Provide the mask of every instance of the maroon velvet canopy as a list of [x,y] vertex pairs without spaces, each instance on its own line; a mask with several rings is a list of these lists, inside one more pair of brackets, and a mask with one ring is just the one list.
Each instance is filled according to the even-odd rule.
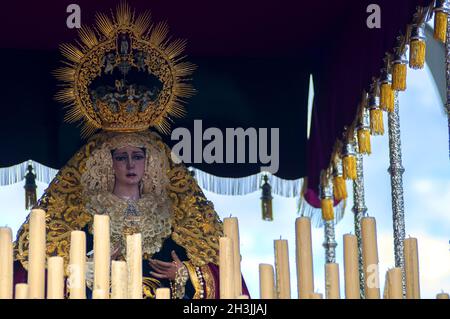
[[[181,126],[192,128],[193,119],[203,119],[203,127],[276,127],[280,128],[280,168],[277,176],[287,179],[296,179],[308,175],[311,188],[316,188],[320,170],[328,165],[334,142],[354,119],[361,92],[368,88],[372,76],[378,76],[384,54],[394,47],[396,37],[411,21],[417,5],[428,5],[430,1],[420,0],[374,0],[306,1],[269,0],[249,1],[235,0],[157,1],[131,0],[127,2],[138,11],[150,10],[155,21],[168,20],[171,36],[188,39],[187,51],[188,59],[199,66],[193,77],[198,94],[187,103],[188,116],[182,120],[177,120],[173,127]],[[82,141],[78,137],[78,129],[73,125],[62,125],[61,107],[52,100],[56,84],[49,74],[59,63],[58,45],[63,42],[73,42],[78,31],[66,28],[66,8],[73,0],[56,1],[10,1],[2,4],[0,15],[0,55],[2,59],[2,76],[0,80],[1,106],[6,113],[0,120],[2,146],[12,150],[0,159],[0,166],[9,166],[30,158],[53,167],[61,167]],[[239,177],[257,173],[260,165],[193,164],[199,168],[219,176]],[[83,24],[93,25],[95,12],[107,12],[116,5],[116,1],[98,1],[78,0],[81,10]],[[313,74],[315,95],[310,138],[306,137],[308,85],[309,74]],[[369,29],[366,24],[367,8],[373,2],[381,7],[381,29]]]

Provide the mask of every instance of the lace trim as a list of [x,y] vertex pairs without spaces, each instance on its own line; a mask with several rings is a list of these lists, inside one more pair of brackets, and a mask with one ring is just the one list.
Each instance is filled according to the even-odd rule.
[[109,192],[103,192],[87,196],[86,210],[91,214],[105,214],[110,216],[111,230],[111,244],[114,248],[119,247],[122,256],[126,256],[126,236],[138,232],[142,234],[142,244],[143,254],[153,255],[161,249],[163,241],[171,234],[170,203],[164,201],[161,197],[157,197],[150,194],[144,194],[142,198],[136,201],[132,200],[124,200]]

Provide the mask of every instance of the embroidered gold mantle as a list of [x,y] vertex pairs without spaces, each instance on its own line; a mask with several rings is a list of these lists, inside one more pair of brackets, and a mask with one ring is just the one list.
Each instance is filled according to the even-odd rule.
[[[171,160],[169,147],[165,145],[157,134],[148,131],[146,132],[134,133],[146,138],[153,145],[164,151],[168,159],[169,165],[167,175],[169,182],[167,189],[167,195],[171,202],[171,213],[170,220],[173,230],[171,237],[178,244],[186,249],[188,257],[194,265],[201,266],[210,262],[218,265],[218,246],[219,237],[223,235],[223,226],[211,202],[207,200],[195,180],[183,164],[176,164]],[[130,134],[124,133],[101,132],[90,139],[68,162],[58,173],[36,205],[46,211],[47,251],[48,256],[58,255],[63,257],[67,266],[68,261],[70,242],[70,232],[74,230],[80,230],[87,226],[91,232],[93,219],[86,207],[86,200],[83,194],[83,187],[80,182],[81,176],[86,170],[86,162],[93,152],[118,134]],[[27,268],[28,253],[29,216],[19,230],[15,244],[15,259],[20,261],[25,268]]]

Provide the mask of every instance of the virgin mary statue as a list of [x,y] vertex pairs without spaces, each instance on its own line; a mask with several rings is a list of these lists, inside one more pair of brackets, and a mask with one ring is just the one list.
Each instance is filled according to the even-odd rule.
[[[105,214],[110,216],[111,255],[114,260],[124,259],[126,236],[135,233],[142,234],[143,298],[154,298],[156,288],[170,286],[173,298],[219,298],[219,276],[218,257],[219,237],[223,235],[222,224],[211,202],[207,200],[193,177],[183,164],[173,160],[170,149],[152,127],[163,133],[169,133],[168,118],[183,115],[182,101],[195,92],[186,79],[196,67],[179,59],[185,41],[177,40],[171,42],[167,40],[167,28],[165,24],[150,25],[150,14],[145,13],[136,17],[127,4],[120,4],[112,17],[102,14],[97,15],[95,30],[86,27],[80,28],[78,45],[65,44],[60,47],[65,59],[65,66],[55,71],[56,77],[65,84],[63,89],[55,98],[69,105],[68,121],[84,121],[83,134],[90,139],[60,170],[35,206],[46,211],[47,256],[63,256],[66,267],[68,263],[71,231],[80,229],[86,233],[88,253],[93,249],[92,225],[94,214]],[[15,244],[15,283],[26,281],[29,224],[28,218],[19,230]],[[90,295],[92,277],[87,275],[87,294]],[[243,293],[249,295],[244,283]]]

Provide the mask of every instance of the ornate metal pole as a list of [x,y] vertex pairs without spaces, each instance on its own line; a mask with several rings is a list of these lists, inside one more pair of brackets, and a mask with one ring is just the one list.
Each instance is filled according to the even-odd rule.
[[447,19],[447,28],[446,45],[445,43],[446,49],[446,74],[447,92],[447,96],[446,107],[448,119],[449,141],[449,159],[450,157],[450,14],[448,14]]
[[336,261],[336,255],[335,251],[337,244],[335,240],[335,225],[334,220],[329,220],[331,221],[324,221],[324,230],[325,240],[323,244],[323,246],[325,249],[325,257],[326,263],[335,263]]
[[367,216],[367,207],[365,206],[364,191],[363,166],[363,158],[361,154],[357,154],[357,179],[353,183],[353,187],[354,205],[352,209],[354,214],[355,234],[357,236],[358,244],[359,271],[360,279],[360,294],[361,298],[365,298],[365,282],[363,265],[362,250],[361,220],[362,218]]
[[[324,224],[324,234],[325,240],[323,246],[325,249],[325,257],[326,263],[334,263],[336,259],[336,248],[337,244],[335,240],[335,219],[333,211],[329,212],[323,210],[326,208],[322,205],[322,216]],[[322,170],[321,175],[321,180],[319,190],[321,201],[329,201],[332,209],[333,201],[333,186],[332,179],[331,168],[326,170]]]
[[367,207],[365,206],[364,187],[363,160],[363,156],[358,151],[357,135],[355,129],[354,136],[354,147],[356,150],[356,166],[357,178],[353,182],[353,195],[354,205],[352,209],[354,214],[355,234],[357,236],[358,246],[359,267],[360,285],[360,297],[363,299],[365,296],[364,290],[365,288],[364,282],[365,283],[363,264],[362,251],[361,221],[362,218],[367,216]]
[[402,268],[402,275],[403,293],[406,294],[405,276],[404,267],[404,254],[403,245],[405,237],[404,201],[403,196],[403,183],[402,176],[405,170],[402,165],[402,158],[400,134],[399,103],[397,90],[394,94],[394,112],[388,113],[389,143],[390,165],[388,171],[391,176],[391,183],[392,205],[394,238],[395,266]]

